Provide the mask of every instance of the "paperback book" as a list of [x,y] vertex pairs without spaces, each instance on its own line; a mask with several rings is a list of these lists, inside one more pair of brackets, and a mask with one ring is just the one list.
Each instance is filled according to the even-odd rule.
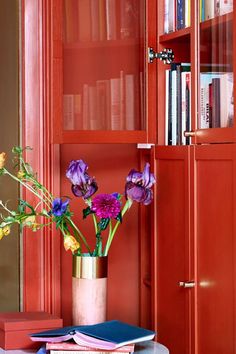
[[31,334],[30,338],[34,341],[45,342],[62,342],[72,340],[79,345],[99,349],[112,351],[113,350],[128,344],[136,343],[153,339],[155,335],[154,331],[149,330],[122,322],[117,320],[112,320],[93,325],[81,326],[73,326],[61,328],[60,329]]

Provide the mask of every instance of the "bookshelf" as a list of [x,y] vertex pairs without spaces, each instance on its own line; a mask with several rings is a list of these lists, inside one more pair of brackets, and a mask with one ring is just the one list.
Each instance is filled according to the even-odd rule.
[[156,130],[150,118],[146,113],[146,93],[149,88],[146,57],[147,25],[146,2],[142,0],[137,1],[129,0],[59,0],[60,6],[54,15],[53,23],[60,24],[60,31],[55,25],[52,35],[57,41],[60,53],[56,52],[57,57],[53,65],[56,71],[63,73],[58,82],[59,87],[54,91],[53,97],[57,103],[59,116],[54,114],[53,135],[52,139],[54,143],[94,143],[98,142],[113,143],[142,143],[155,140]]
[[[235,284],[235,252],[233,231],[236,219],[235,211],[235,189],[236,138],[234,105],[235,97],[234,83],[235,71],[235,26],[233,1],[215,1],[202,0],[180,1],[162,0],[158,7],[158,52],[164,48],[171,48],[175,55],[175,66],[157,62],[158,81],[157,92],[164,92],[158,99],[157,114],[158,118],[158,137],[154,156],[158,184],[156,192],[156,202],[153,214],[155,222],[153,234],[154,254],[153,294],[154,301],[153,318],[161,342],[165,344],[173,354],[235,353],[234,336],[230,328],[235,324],[234,314]],[[170,27],[165,22],[168,17],[166,13],[166,5],[186,6],[186,1],[191,6],[191,24],[178,30],[172,24],[172,31],[166,33],[166,28]],[[186,110],[186,94],[182,90],[186,82],[184,67],[186,63],[190,65],[191,84],[190,89],[189,128],[183,125],[183,114]],[[168,141],[169,131],[169,119],[175,126],[176,140]],[[183,139],[183,132],[187,131],[188,143],[178,140],[178,123],[182,129],[180,135]],[[191,283],[193,287],[182,287],[183,282]],[[170,86],[169,74],[175,82],[175,86]],[[216,340],[215,333],[220,333],[220,338]],[[178,62],[180,67],[179,73],[176,67]],[[213,5],[218,3],[217,12]],[[219,312],[224,314],[220,321]],[[179,91],[177,90],[179,82],[181,83]]]

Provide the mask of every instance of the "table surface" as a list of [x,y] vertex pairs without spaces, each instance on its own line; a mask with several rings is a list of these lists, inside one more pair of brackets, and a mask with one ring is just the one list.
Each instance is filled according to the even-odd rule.
[[[135,345],[135,353],[152,354],[169,354],[169,350],[166,347],[159,343],[157,343],[153,341],[147,341]],[[35,350],[4,350],[0,348],[0,354],[2,353],[13,354],[34,354],[38,352]]]

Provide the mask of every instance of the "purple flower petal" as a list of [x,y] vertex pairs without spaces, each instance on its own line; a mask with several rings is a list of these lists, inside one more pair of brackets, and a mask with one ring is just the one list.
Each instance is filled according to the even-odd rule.
[[98,217],[103,218],[116,218],[120,212],[121,208],[121,205],[119,201],[116,197],[111,194],[100,194],[93,198],[91,209],[91,210],[95,212]]
[[69,200],[67,200],[63,202],[61,198],[55,198],[52,203],[52,210],[48,213],[58,217],[63,215],[66,212],[68,204],[69,204]]

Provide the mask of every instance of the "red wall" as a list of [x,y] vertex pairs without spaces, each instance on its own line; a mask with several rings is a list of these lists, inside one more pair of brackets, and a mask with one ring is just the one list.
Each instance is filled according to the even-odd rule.
[[[71,159],[82,159],[88,164],[89,168],[88,172],[90,176],[95,176],[99,187],[98,193],[109,193],[116,192],[123,193],[126,177],[131,168],[138,169],[138,155],[136,145],[125,145],[91,144],[71,145],[61,145],[61,195],[72,197],[71,207],[75,214],[74,218],[84,234],[91,233],[93,239],[95,239],[92,220],[82,220],[82,209],[86,206],[80,198],[73,197],[70,182],[65,176],[65,172]],[[135,203],[125,216],[124,221],[118,230],[113,241],[109,254],[108,287],[108,319],[119,319],[134,324],[138,324],[139,316],[139,243],[138,217],[138,205]],[[65,325],[70,324],[71,314],[71,254],[62,250],[62,314]]]

